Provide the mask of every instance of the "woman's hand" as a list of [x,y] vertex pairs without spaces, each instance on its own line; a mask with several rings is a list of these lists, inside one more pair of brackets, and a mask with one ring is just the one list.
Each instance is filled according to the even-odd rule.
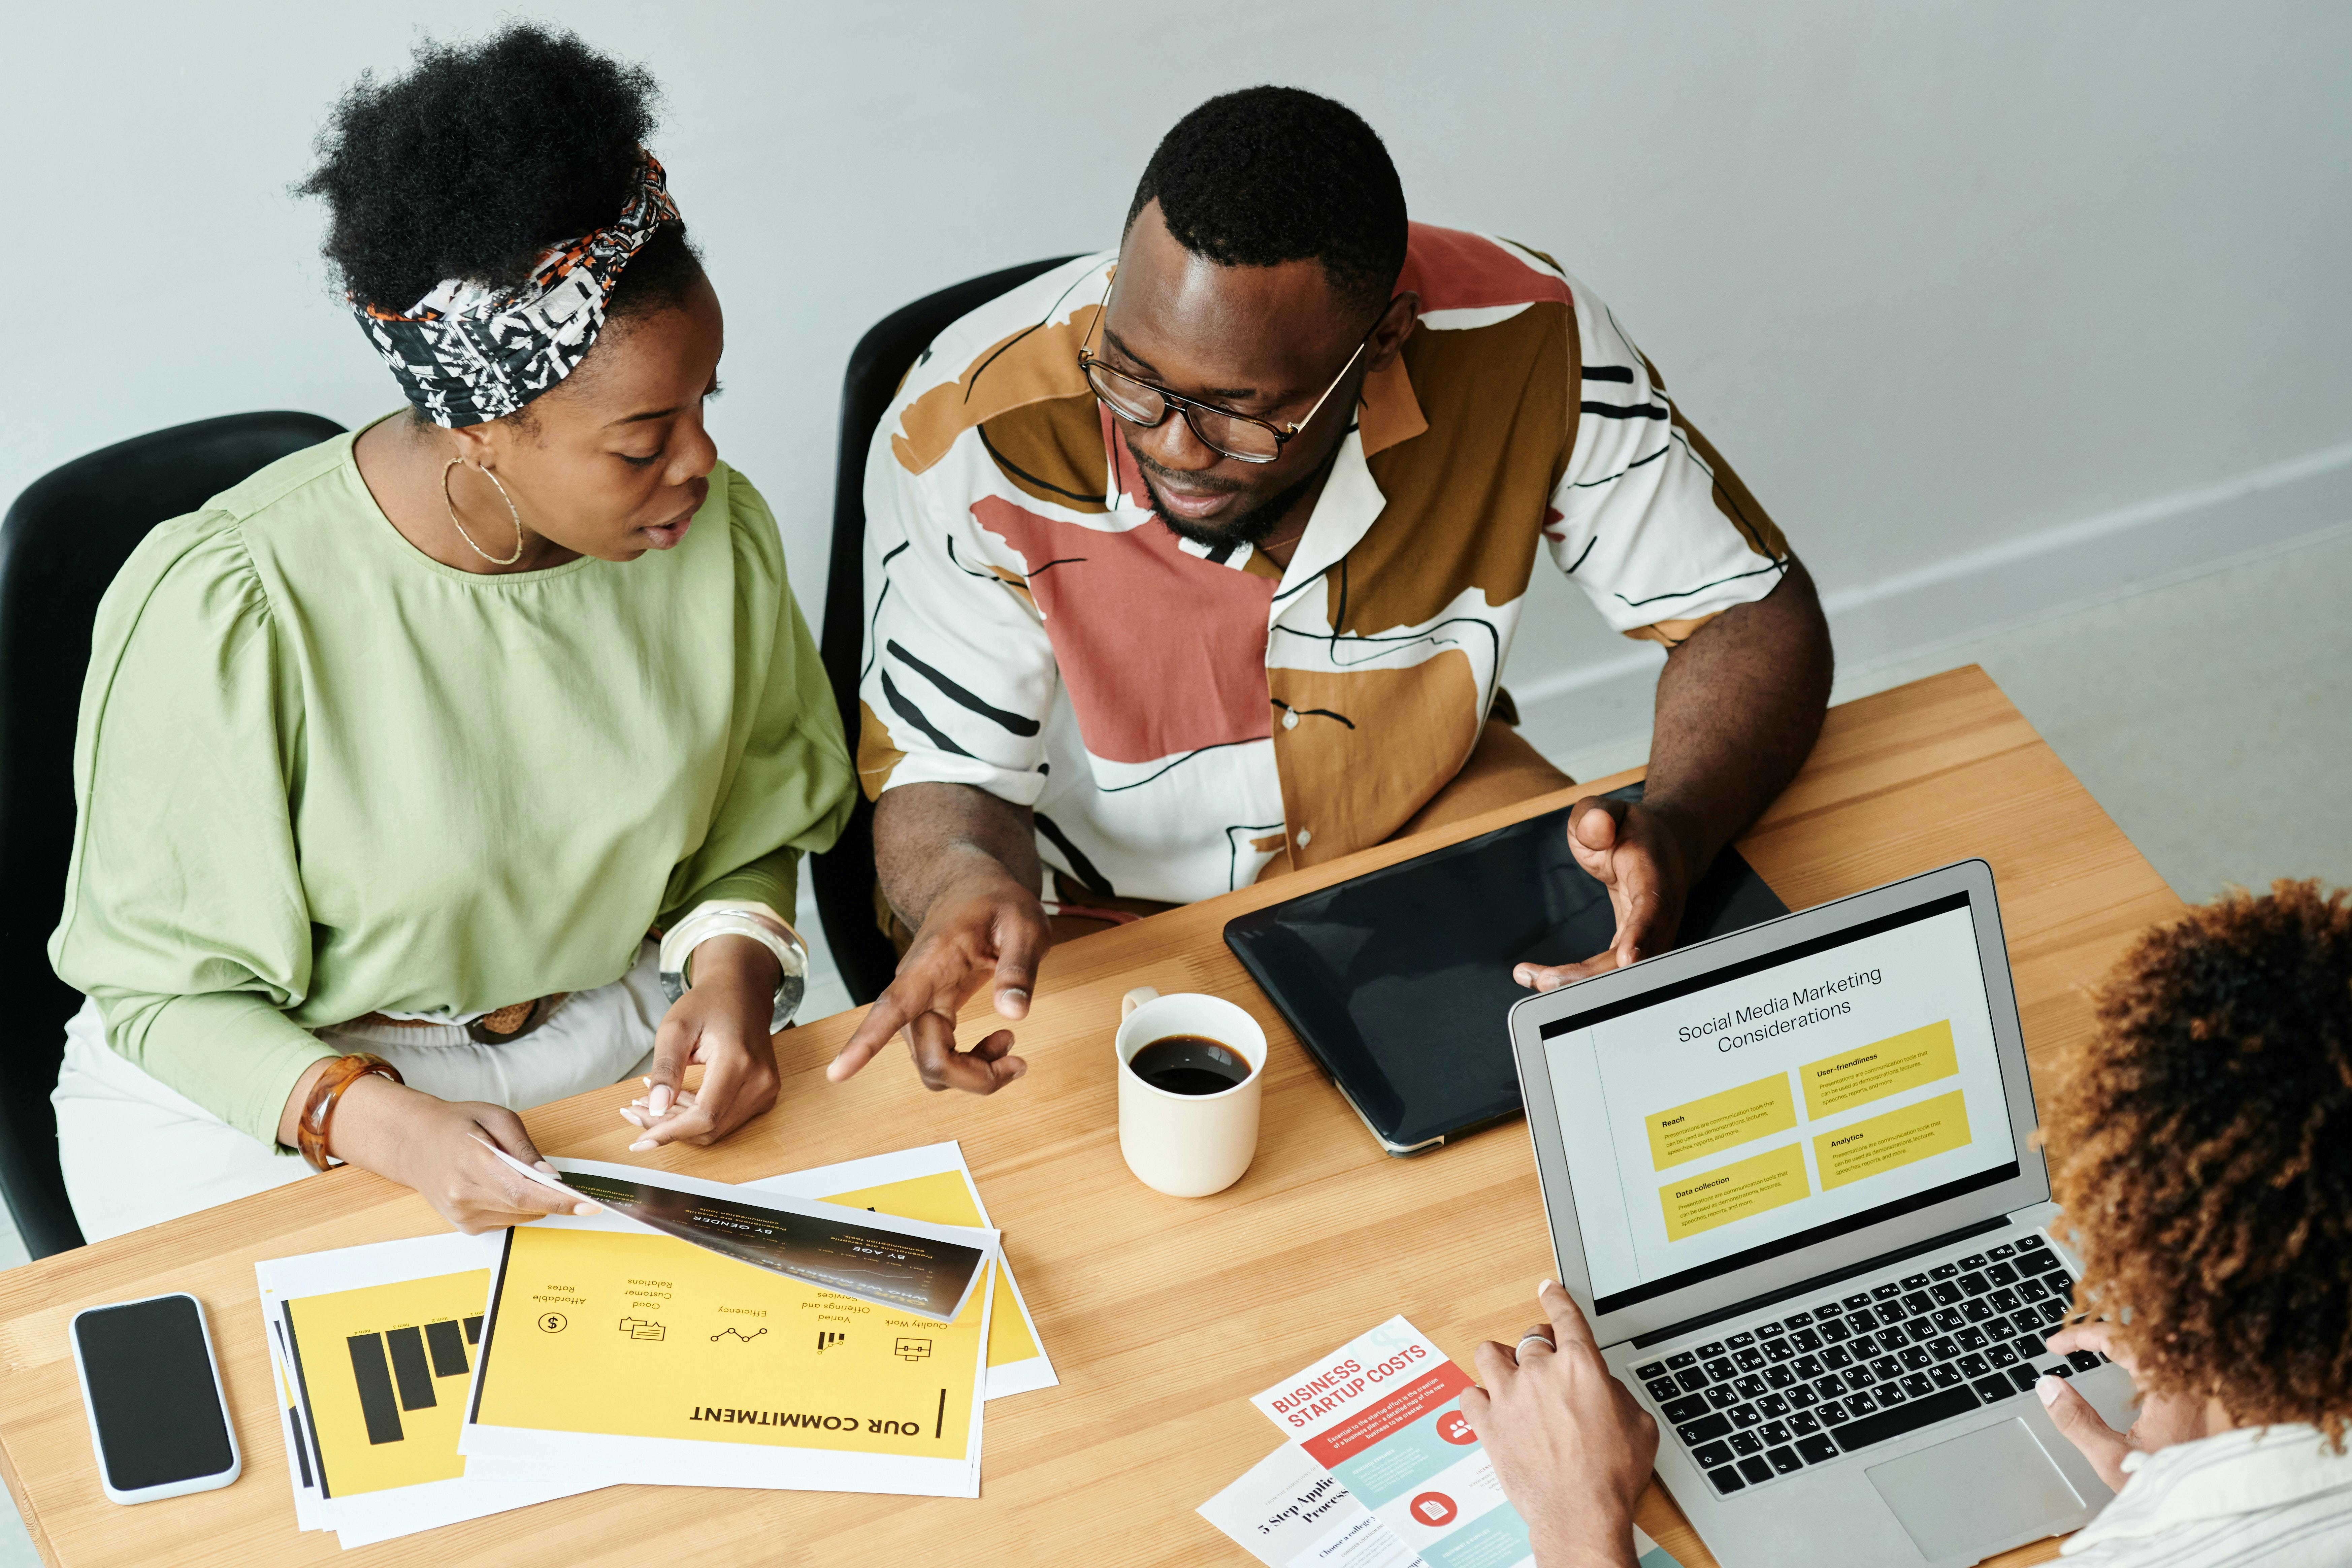
[[[720,935],[698,943],[689,959],[692,985],[669,1009],[658,1026],[647,1096],[620,1114],[645,1131],[630,1151],[646,1152],[679,1141],[708,1146],[772,1106],[780,1085],[770,1026],[781,972],[775,955],[760,942],[739,935]],[[706,1068],[698,1091],[683,1090],[683,1072],[690,1061]]]
[[1608,1370],[1580,1308],[1559,1284],[1548,1281],[1538,1289],[1538,1301],[1549,1321],[1531,1328],[1514,1350],[1488,1341],[1474,1352],[1485,1387],[1465,1390],[1459,1405],[1488,1455],[1507,1496],[1528,1524],[1538,1568],[1632,1568],[1633,1507],[1651,1477],[1658,1440],[1656,1425]]
[[519,1117],[503,1107],[483,1102],[449,1102],[372,1074],[352,1083],[343,1092],[329,1126],[331,1155],[415,1188],[454,1226],[469,1234],[520,1224],[551,1214],[593,1215],[601,1205],[531,1182],[497,1159],[486,1143],[494,1144],[524,1163],[554,1174],[530,1142]]
[[[2193,1395],[2159,1395],[2146,1398],[2135,1423],[2124,1434],[2112,1430],[2087,1399],[2065,1379],[2044,1375],[2035,1388],[2059,1431],[2085,1457],[2110,1488],[2120,1491],[2127,1478],[2121,1462],[2132,1451],[2151,1452],[2176,1443],[2194,1440],[2229,1428],[2229,1417]],[[2137,1380],[2136,1363],[2110,1321],[2095,1321],[2066,1326],[2047,1338],[2047,1348],[2054,1355],[2083,1350],[2105,1354]]]

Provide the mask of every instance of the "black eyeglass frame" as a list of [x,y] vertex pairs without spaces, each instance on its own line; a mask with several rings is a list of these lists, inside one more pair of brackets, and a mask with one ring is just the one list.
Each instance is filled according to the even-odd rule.
[[[1112,416],[1139,428],[1158,428],[1171,413],[1181,414],[1194,437],[1223,457],[1245,463],[1263,464],[1277,461],[1286,445],[1310,424],[1360,357],[1388,312],[1386,309],[1360,340],[1354,351],[1307,414],[1286,428],[1271,421],[1190,397],[1104,363],[1090,351],[1096,331],[1106,319],[1115,279],[1078,352],[1078,363],[1091,391]],[[1264,455],[1234,452],[1207,437],[1193,416],[1196,410],[1260,427],[1273,437],[1276,451]],[[1148,422],[1135,417],[1107,395],[1094,379],[1096,371],[1144,388],[1160,397],[1164,406],[1159,417]]]

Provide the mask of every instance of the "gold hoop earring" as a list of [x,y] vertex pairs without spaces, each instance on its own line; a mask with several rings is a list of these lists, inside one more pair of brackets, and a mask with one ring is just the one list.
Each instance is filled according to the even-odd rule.
[[478,469],[493,484],[509,508],[515,531],[516,542],[513,552],[503,558],[492,556],[477,542],[467,531],[456,513],[448,485],[450,470],[462,462],[463,458],[452,458],[445,467],[442,480],[445,502],[450,520],[465,542],[485,560],[499,565],[511,565],[520,561],[524,548],[524,532],[518,510],[493,472],[486,468]]

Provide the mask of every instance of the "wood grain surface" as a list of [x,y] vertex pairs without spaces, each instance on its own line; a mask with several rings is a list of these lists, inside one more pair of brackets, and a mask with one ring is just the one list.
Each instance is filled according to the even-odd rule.
[[[442,1223],[415,1194],[349,1169],[0,1274],[0,1468],[47,1560],[57,1564],[528,1563],[1241,1565],[1250,1559],[1192,1511],[1278,1442],[1245,1397],[1393,1313],[1404,1313],[1465,1366],[1479,1339],[1514,1340],[1534,1318],[1532,1290],[1552,1268],[1526,1132],[1514,1121],[1412,1160],[1384,1156],[1221,942],[1231,916],[1569,802],[1580,788],[1076,942],[1050,954],[1019,1044],[1030,1073],[992,1099],[926,1092],[898,1052],[839,1087],[821,1076],[861,1015],[845,1013],[780,1036],[783,1087],[776,1108],[718,1148],[630,1156],[622,1086],[540,1108],[525,1119],[542,1151],[739,1180],[953,1138],[961,1140],[1060,1374],[1061,1386],[991,1404],[980,1500],[618,1487],[350,1552],[296,1528],[251,1268],[256,1260],[434,1232]],[[2137,931],[2180,907],[2172,893],[1986,676],[1970,667],[1833,710],[1809,765],[1740,847],[1789,907],[1799,909],[1975,855],[1994,868],[2031,1060],[2044,1063],[2092,1028],[2088,994]],[[215,1492],[131,1507],[110,1504],[100,1490],[68,1342],[67,1321],[81,1307],[184,1289],[205,1303],[246,1462],[241,1480]],[[1112,1046],[1120,994],[1136,984],[1228,995],[1263,1023],[1271,1042],[1259,1153],[1239,1184],[1207,1200],[1168,1199],[1132,1179],[1117,1150]],[[1690,1568],[1713,1566],[1670,1498],[1654,1483],[1639,1521]],[[1997,1560],[2023,1564],[2056,1555],[2046,1542]]]

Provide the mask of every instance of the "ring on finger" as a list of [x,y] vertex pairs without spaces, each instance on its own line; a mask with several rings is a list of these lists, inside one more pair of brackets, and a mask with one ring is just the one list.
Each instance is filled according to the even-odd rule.
[[1532,1342],[1538,1344],[1548,1352],[1556,1352],[1557,1347],[1549,1333],[1532,1331],[1522,1336],[1515,1347],[1515,1355],[1522,1353],[1526,1345]]

